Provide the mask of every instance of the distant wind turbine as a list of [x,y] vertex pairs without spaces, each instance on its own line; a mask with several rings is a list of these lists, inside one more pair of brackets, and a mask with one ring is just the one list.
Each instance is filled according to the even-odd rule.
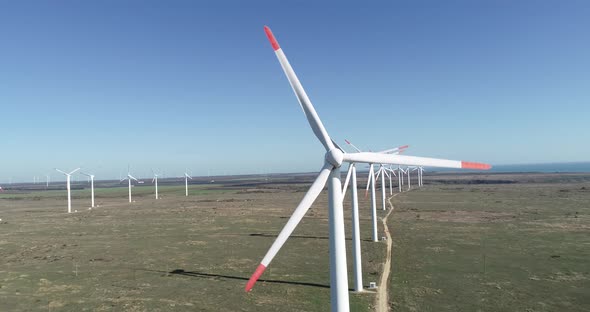
[[188,197],[188,179],[191,179],[192,181],[192,177],[185,171],[184,175],[185,179],[185,196]]
[[128,180],[128,185],[129,203],[133,202],[132,201],[132,194],[131,187],[132,189],[132,184],[131,180],[134,180],[138,182],[138,180],[130,174],[129,167],[128,165],[128,170],[127,177],[120,180],[120,182],[125,181],[123,180]]
[[158,174],[156,174],[152,169],[153,177],[154,175],[152,182],[153,183],[155,183],[155,198],[158,199],[159,199],[158,194]]
[[65,175],[66,177],[67,199],[68,197],[68,213],[71,213],[71,189],[70,185],[71,175],[75,172],[79,170],[81,168],[78,168],[68,173],[67,173],[56,168],[55,169],[55,170]]
[[95,175],[82,172],[79,173],[86,176],[90,179],[91,189],[91,208],[94,208],[95,206],[94,186],[94,179]]

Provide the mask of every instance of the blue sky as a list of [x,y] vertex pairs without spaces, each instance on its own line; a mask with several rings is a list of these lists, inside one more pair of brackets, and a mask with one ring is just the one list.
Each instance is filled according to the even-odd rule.
[[130,164],[135,175],[148,176],[152,167],[170,176],[181,175],[186,167],[195,175],[311,171],[320,170],[324,150],[311,131],[262,29],[269,24],[307,91],[332,138],[343,145],[345,137],[361,148],[376,150],[409,143],[412,155],[487,162],[491,164],[590,161],[590,105],[590,39],[590,3],[583,1],[373,1],[368,4],[332,2],[320,4],[310,1],[264,1],[253,4],[243,1],[17,1],[0,3],[0,86],[2,154],[0,181],[32,180],[32,176],[50,173],[59,180],[52,168],[72,169],[81,166],[103,178],[115,178]]

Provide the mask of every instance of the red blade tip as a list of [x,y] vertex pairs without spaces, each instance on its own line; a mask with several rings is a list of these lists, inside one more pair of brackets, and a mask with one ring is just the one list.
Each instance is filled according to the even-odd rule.
[[265,271],[266,267],[262,264],[260,264],[257,268],[253,274],[250,278],[245,288],[246,293],[247,292],[251,291],[251,290],[256,282],[263,273]]
[[264,26],[264,30],[272,46],[275,51],[279,49],[280,49],[280,47],[271,30],[268,26]]
[[351,143],[347,140],[345,138],[345,142],[350,145]]
[[461,167],[465,169],[470,169],[485,170],[489,170],[491,167],[491,165],[482,163],[470,162],[462,161],[461,163]]
[[400,146],[398,149],[400,150],[405,149],[409,147],[409,145],[403,145],[405,146]]

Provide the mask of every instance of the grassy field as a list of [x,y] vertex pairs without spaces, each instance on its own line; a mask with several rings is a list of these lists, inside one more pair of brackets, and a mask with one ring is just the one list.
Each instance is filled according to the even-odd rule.
[[[66,214],[65,192],[54,191],[17,194],[3,194],[0,198],[0,296],[0,311],[40,310],[45,311],[97,311],[108,310],[143,311],[196,311],[325,311],[329,305],[329,284],[326,197],[322,196],[295,232],[293,237],[275,259],[251,293],[243,292],[246,282],[303,195],[304,186],[282,185],[244,189],[204,186],[191,186],[189,198],[184,197],[184,186],[160,188],[162,199],[154,200],[151,187],[135,187],[133,191],[135,203],[127,203],[127,188],[96,189],[98,208],[88,211],[88,190],[73,191],[73,207],[78,213]],[[382,255],[381,243],[367,245],[367,277],[376,281]],[[367,311],[372,303],[373,294],[352,294],[350,303],[355,311]],[[363,221],[366,239],[370,237],[369,220]]]
[[[133,203],[127,203],[127,188],[100,188],[96,190],[98,208],[89,211],[89,190],[73,190],[73,214],[66,214],[65,191],[11,192],[0,194],[0,311],[327,311],[329,304],[327,197],[322,194],[250,294],[243,291],[246,282],[307,189],[309,177],[299,177],[298,181],[203,185],[190,185],[190,197],[184,197],[184,185],[160,187],[161,200],[154,200],[152,186],[133,187]],[[394,241],[392,276],[389,284],[391,307],[396,311],[476,311],[480,310],[547,311],[582,311],[588,307],[590,243],[590,176],[574,177],[437,175],[426,177],[427,187],[398,195],[392,199],[396,209],[388,220]],[[378,281],[385,255],[385,243],[371,243],[370,204],[360,196],[364,284]],[[351,293],[351,311],[373,311],[375,294],[367,292],[362,294]],[[345,203],[348,252],[350,256],[350,206],[348,198]],[[491,181],[497,184],[484,184],[478,180]],[[515,182],[507,185],[496,180]]]
[[391,201],[397,207],[388,224],[393,231],[394,240],[393,255],[393,273],[390,292],[391,306],[394,311],[590,311],[590,177],[586,175],[561,176],[557,175],[523,177],[514,175],[502,177],[498,175],[494,179],[515,180],[515,184],[473,185],[436,185],[397,196]]

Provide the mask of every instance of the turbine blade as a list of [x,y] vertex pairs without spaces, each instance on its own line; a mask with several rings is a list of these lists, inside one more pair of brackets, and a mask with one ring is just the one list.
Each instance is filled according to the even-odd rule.
[[348,162],[363,163],[372,163],[393,164],[413,166],[423,166],[447,168],[474,169],[479,170],[489,170],[492,165],[481,163],[471,162],[441,159],[421,157],[400,155],[384,154],[365,152],[361,153],[350,153],[344,154],[344,161]]
[[384,168],[383,167],[383,172],[389,179],[390,175],[389,172],[386,172],[388,171]]
[[315,135],[320,141],[327,151],[331,150],[335,147],[312,104],[300,82],[290,64],[269,27],[265,26],[264,29],[267,36],[284,71],[299,102]]
[[349,141],[345,139],[345,142],[353,148],[358,152],[363,152],[359,149],[353,144]]
[[77,171],[81,169],[82,168],[78,168],[76,169],[75,169],[69,173],[70,175]]
[[245,288],[245,291],[250,291],[256,282],[270,263],[294,230],[305,214],[322,191],[326,183],[333,168],[331,164],[326,163],[313,183],[295,210],[286,224],[253,274],[249,280]]
[[400,153],[405,149],[409,147],[409,145],[406,145],[402,146],[385,150],[378,152],[379,153],[383,153],[385,154],[397,152]]
[[67,175],[69,174],[56,168],[54,168],[55,170],[65,175]]
[[129,178],[134,180],[137,181],[138,181],[136,178],[129,174],[128,176]]
[[344,152],[344,151],[341,146],[340,146],[333,140],[331,140],[333,145],[341,151]]
[[351,163],[349,166],[346,177],[345,181],[343,185],[342,198],[346,197],[345,196],[348,185],[351,176],[352,170],[353,165],[354,167],[354,163]]
[[373,178],[374,180],[374,173],[373,164],[371,164],[370,167],[369,172],[366,189],[365,194],[365,198],[368,197],[368,193],[370,185],[372,181]]

